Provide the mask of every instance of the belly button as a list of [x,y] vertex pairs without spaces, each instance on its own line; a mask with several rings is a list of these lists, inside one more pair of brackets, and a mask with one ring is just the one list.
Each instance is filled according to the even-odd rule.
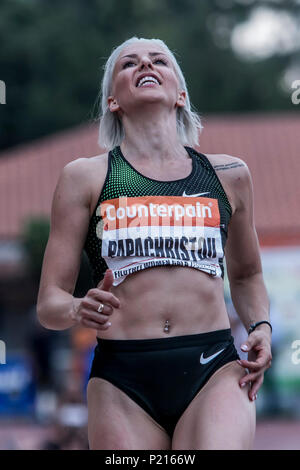
[[167,319],[165,323],[164,330],[165,332],[169,332],[170,326],[170,324],[168,320]]

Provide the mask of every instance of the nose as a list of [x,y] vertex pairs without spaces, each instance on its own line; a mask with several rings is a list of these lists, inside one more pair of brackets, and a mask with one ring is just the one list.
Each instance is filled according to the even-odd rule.
[[152,64],[151,59],[147,56],[146,55],[141,58],[141,63],[140,67],[141,71],[144,67],[151,65],[152,67]]

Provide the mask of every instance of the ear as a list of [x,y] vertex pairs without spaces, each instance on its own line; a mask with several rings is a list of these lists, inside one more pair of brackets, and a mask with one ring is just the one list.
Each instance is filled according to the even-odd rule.
[[186,92],[184,91],[180,91],[182,92],[179,92],[178,98],[176,104],[177,107],[184,107],[186,98]]
[[108,102],[108,106],[111,112],[115,112],[120,110],[120,106],[118,105],[117,101],[113,96],[109,96],[107,102]]

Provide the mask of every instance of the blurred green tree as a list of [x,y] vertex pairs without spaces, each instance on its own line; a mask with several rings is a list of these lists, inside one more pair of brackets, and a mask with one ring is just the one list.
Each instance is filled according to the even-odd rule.
[[128,0],[124,2],[113,0],[67,0],[63,2],[56,0],[2,0],[0,20],[0,79],[6,83],[6,104],[0,106],[0,149],[33,139],[93,119],[94,105],[99,89],[103,65],[112,48],[132,36],[161,38],[176,53],[187,80],[192,102],[200,114],[260,110],[267,111],[285,109],[296,110],[278,83],[284,70],[299,59],[299,48],[288,52],[280,51],[263,60],[244,61],[232,51],[231,38],[235,26],[246,20],[255,8],[264,6],[282,12],[287,12],[300,22],[299,0],[212,0],[208,1],[188,0]]

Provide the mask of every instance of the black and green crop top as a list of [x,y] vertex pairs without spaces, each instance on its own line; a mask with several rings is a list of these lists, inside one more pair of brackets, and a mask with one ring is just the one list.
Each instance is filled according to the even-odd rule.
[[144,176],[129,163],[122,153],[119,145],[108,153],[108,166],[105,181],[96,206],[91,218],[84,248],[91,264],[95,286],[102,279],[107,268],[112,269],[114,277],[113,286],[118,285],[129,275],[138,271],[157,266],[170,265],[195,268],[215,277],[224,277],[224,269],[223,260],[228,226],[232,213],[232,209],[222,185],[214,169],[206,156],[190,147],[184,147],[192,160],[192,172],[185,178],[168,181],[161,181]]

